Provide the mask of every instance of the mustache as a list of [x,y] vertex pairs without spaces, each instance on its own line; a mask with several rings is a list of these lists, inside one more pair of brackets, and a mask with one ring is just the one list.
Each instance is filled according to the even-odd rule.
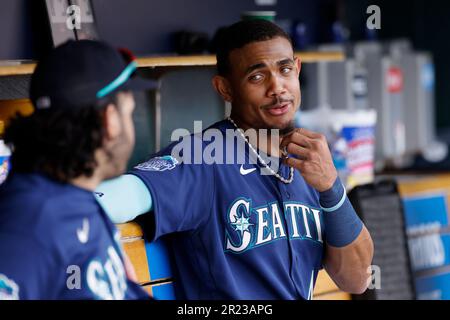
[[280,105],[286,103],[293,103],[294,99],[292,98],[288,98],[276,97],[271,103],[264,105],[261,106],[260,109],[269,109],[275,107],[275,106]]

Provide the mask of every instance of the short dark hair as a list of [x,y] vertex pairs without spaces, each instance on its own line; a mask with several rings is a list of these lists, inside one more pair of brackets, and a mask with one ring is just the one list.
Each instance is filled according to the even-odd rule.
[[112,103],[117,106],[117,98],[115,94],[108,99],[102,101],[101,105],[97,104],[75,109],[61,108],[37,110],[30,116],[15,115],[7,127],[5,133],[5,142],[12,147],[13,151],[11,159],[12,172],[29,173],[42,173],[58,181],[66,183],[73,179],[83,175],[91,177],[97,165],[95,157],[95,151],[102,146],[105,133],[103,117],[107,104]]
[[218,73],[223,76],[228,75],[231,69],[229,57],[231,51],[241,48],[250,43],[255,42],[270,40],[277,37],[281,37],[287,39],[293,47],[292,41],[289,35],[282,29],[274,23],[261,19],[256,19],[252,20],[243,20],[236,23],[219,31],[217,35],[216,45],[217,69]]

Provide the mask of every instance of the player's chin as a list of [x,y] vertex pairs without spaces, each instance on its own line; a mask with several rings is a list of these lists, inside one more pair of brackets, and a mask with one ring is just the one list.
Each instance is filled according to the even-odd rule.
[[295,125],[295,120],[294,122],[295,116],[295,110],[294,112],[290,112],[279,116],[274,116],[268,115],[270,116],[265,115],[265,120],[267,128],[272,129],[277,129],[281,131],[291,130]]

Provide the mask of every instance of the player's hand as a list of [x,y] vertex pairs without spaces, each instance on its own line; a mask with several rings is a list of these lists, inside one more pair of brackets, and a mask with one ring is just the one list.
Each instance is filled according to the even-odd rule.
[[290,154],[294,155],[298,158],[289,157],[284,160],[287,165],[298,170],[308,184],[320,192],[326,191],[332,187],[337,177],[337,172],[333,162],[331,154],[325,136],[321,134],[302,128],[297,128],[283,138],[281,144],[281,150],[285,150]]

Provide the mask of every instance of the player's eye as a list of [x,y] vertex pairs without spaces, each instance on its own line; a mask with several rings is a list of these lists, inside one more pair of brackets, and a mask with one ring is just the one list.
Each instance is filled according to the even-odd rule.
[[258,82],[263,79],[263,75],[259,73],[255,74],[254,74],[248,77],[248,80],[251,82]]
[[281,68],[280,72],[283,74],[288,74],[292,71],[292,67],[288,66],[285,66]]

